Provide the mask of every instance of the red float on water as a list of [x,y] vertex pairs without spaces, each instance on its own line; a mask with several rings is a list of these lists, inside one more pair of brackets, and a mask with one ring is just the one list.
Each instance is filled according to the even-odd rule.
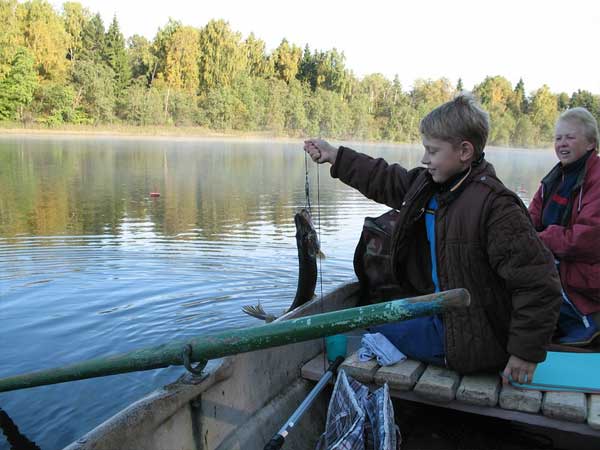
[[160,197],[160,193],[158,192],[152,192],[148,195],[150,195],[150,197]]

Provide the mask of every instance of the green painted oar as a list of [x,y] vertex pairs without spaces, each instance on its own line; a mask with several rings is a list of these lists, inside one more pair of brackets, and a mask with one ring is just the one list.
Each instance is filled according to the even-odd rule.
[[130,352],[118,355],[98,358],[62,367],[49,369],[0,379],[0,392],[122,373],[155,369],[175,365],[185,365],[189,370],[191,362],[205,362],[210,359],[305,341],[374,325],[405,320],[440,313],[445,310],[467,306],[470,301],[469,293],[463,288],[433,294],[326,313],[271,323],[260,326],[194,337],[186,342],[176,342]]

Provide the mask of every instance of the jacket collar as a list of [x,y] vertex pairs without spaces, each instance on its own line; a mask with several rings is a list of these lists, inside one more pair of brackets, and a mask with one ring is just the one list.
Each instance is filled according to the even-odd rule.
[[[549,188],[551,187],[561,179],[563,174],[563,169],[561,164],[559,161],[541,181],[544,188],[544,192],[549,192]],[[573,191],[582,187],[587,172],[591,166],[595,164],[595,161],[599,158],[595,150],[591,150],[584,156],[581,158],[587,158],[583,170],[580,171],[573,189]]]

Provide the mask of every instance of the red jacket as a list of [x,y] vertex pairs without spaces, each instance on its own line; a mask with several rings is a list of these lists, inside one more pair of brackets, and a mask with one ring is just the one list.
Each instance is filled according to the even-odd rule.
[[[568,206],[571,210],[570,218],[565,225],[551,225],[539,232],[539,236],[560,263],[559,272],[563,288],[569,298],[584,315],[600,311],[600,157],[596,154],[592,154],[586,163],[585,169],[575,187]],[[529,211],[536,229],[542,229],[542,215],[547,199],[545,195],[549,193],[549,186],[561,173],[560,165],[557,165],[545,176],[529,207]]]

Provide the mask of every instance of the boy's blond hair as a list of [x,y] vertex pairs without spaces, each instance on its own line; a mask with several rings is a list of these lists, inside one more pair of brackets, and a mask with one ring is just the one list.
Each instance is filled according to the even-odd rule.
[[594,143],[596,152],[600,151],[599,150],[600,135],[596,118],[584,107],[575,107],[565,111],[560,115],[557,123],[560,121],[566,121],[579,123],[583,128],[584,134],[590,143]]
[[452,100],[434,109],[421,120],[420,127],[421,134],[430,138],[438,139],[449,142],[456,146],[466,140],[474,146],[474,160],[479,159],[486,144],[489,133],[489,116],[479,105],[470,93],[460,93]]

